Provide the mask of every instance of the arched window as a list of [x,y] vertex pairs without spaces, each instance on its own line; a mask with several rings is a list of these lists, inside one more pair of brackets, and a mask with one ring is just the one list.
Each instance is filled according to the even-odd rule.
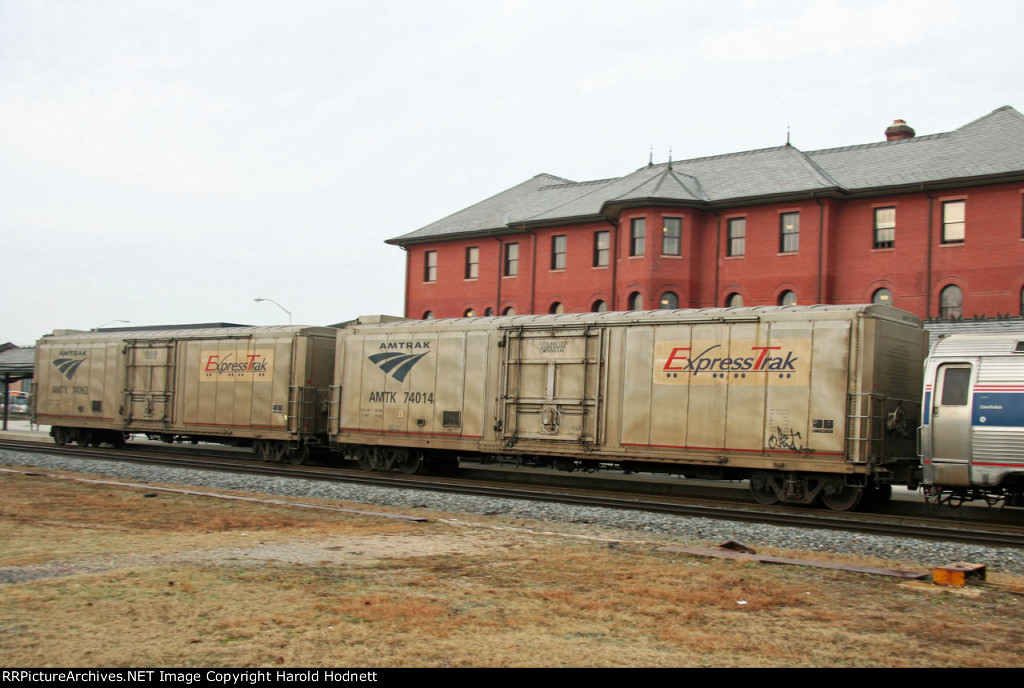
[[553,302],[549,308],[549,313],[554,314],[560,314],[564,313],[564,306],[559,302]]
[[510,306],[511,307],[507,307],[503,312],[503,315],[509,316],[513,316],[517,314],[516,313],[515,308]]
[[428,310],[428,311],[424,312],[423,316],[422,317],[423,320],[431,320],[435,318],[435,316],[433,312]]
[[634,292],[629,295],[628,300],[628,310],[643,310],[643,299],[642,295],[638,292]]
[[875,291],[872,297],[872,303],[878,305],[886,305],[893,306],[893,296],[891,291],[886,288],[880,288]]
[[659,304],[659,309],[679,309],[679,298],[673,291],[667,291],[662,294]]
[[593,303],[591,308],[591,312],[607,312],[608,307],[605,301],[601,300],[598,300]]
[[742,307],[744,304],[744,300],[741,294],[734,292],[727,296],[725,305],[728,307]]
[[484,316],[493,316],[494,314],[494,309],[490,307],[486,307]]
[[945,319],[961,319],[963,315],[962,292],[958,286],[954,285],[947,285],[940,293],[940,318]]
[[796,293],[790,290],[786,290],[779,295],[778,304],[782,306],[791,306],[797,304],[797,297]]
[[475,317],[475,311],[473,308],[469,308],[464,312],[464,316],[462,317]]

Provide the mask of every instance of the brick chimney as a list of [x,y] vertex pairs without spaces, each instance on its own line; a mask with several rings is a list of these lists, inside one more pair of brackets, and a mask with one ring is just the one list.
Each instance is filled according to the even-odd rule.
[[887,141],[892,141],[913,138],[916,134],[915,130],[908,126],[904,119],[896,119],[891,126],[887,127],[885,133]]

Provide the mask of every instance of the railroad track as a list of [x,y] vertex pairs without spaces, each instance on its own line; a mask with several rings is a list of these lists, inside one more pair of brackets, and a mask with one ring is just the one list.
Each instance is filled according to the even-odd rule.
[[[904,538],[917,538],[994,547],[1024,548],[1024,527],[1006,522],[979,522],[978,518],[965,519],[953,510],[946,510],[940,518],[933,514],[891,514],[837,513],[787,507],[768,507],[737,502],[736,498],[655,494],[645,491],[643,482],[631,483],[635,491],[626,494],[595,483],[602,482],[576,477],[569,482],[565,474],[555,474],[550,482],[536,485],[536,473],[529,477],[535,482],[527,485],[516,472],[470,468],[457,477],[407,476],[394,473],[373,473],[333,466],[301,465],[256,462],[248,454],[221,449],[198,448],[184,452],[181,446],[134,445],[124,449],[66,447],[6,439],[0,440],[0,450],[31,452],[189,468],[345,482],[376,486],[558,503],[601,508],[634,510],[671,515],[750,522],[786,527],[827,529]],[[979,514],[990,514],[995,510],[971,509]],[[649,483],[661,492],[665,483]],[[1019,510],[1012,510],[1010,517],[1020,517]],[[621,489],[621,482],[614,480],[614,485]],[[739,491],[718,489],[718,493]]]

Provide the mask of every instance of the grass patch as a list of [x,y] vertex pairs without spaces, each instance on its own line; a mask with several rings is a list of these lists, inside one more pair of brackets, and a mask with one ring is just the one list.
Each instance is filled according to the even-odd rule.
[[0,571],[10,582],[0,585],[0,656],[5,666],[161,667],[294,666],[428,667],[863,666],[1019,666],[1024,632],[1024,606],[1017,596],[989,589],[978,597],[910,592],[894,581],[859,574],[694,558],[658,550],[655,543],[606,546],[598,542],[539,535],[509,528],[498,518],[479,518],[477,527],[398,522],[367,516],[303,510],[278,505],[238,504],[206,497],[166,494],[146,499],[142,490],[1,474]]

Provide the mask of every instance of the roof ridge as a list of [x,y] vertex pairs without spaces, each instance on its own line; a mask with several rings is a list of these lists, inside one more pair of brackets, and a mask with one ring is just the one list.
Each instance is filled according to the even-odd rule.
[[697,162],[752,155],[786,149],[786,145],[770,147],[728,153],[680,160],[675,160],[667,162],[649,164],[634,171],[634,173],[652,166],[657,167],[669,167],[680,164],[685,164]]
[[910,138],[890,141],[880,141],[821,149],[805,152],[804,154],[809,156],[854,150],[865,149],[887,146],[905,144],[912,144],[916,142],[946,138],[950,136],[951,132],[942,132],[940,133],[919,136],[915,136]]
[[957,128],[953,131],[959,132],[995,115],[997,113],[1008,111],[1020,118],[1024,120],[1024,115],[1023,115],[1010,105],[1004,105],[994,110],[987,114],[977,118]]
[[[600,190],[609,183],[616,181],[621,178],[612,178],[607,180],[598,180],[606,183],[599,185],[595,180],[594,188],[587,192],[579,195],[575,195],[571,198],[563,202],[547,208],[528,217],[514,220],[510,220],[508,224],[512,224],[516,222],[526,222],[534,218],[539,217],[571,203],[574,203]],[[555,185],[564,187],[572,185]],[[549,187],[541,187],[544,188],[551,188]]]
[[[664,183],[666,178],[670,176],[688,193],[695,198],[706,201],[709,200],[705,193],[698,177],[674,169],[670,166],[656,185],[654,191],[659,191]],[[690,178],[696,188],[696,193],[689,185],[682,177]]]
[[828,184],[837,188],[843,188],[841,184],[835,179],[819,165],[811,159],[810,155],[795,147],[791,147],[797,154],[800,161],[810,167],[812,172],[818,175]]
[[560,188],[566,188],[574,186],[584,186],[598,184],[605,184],[622,178],[620,177],[613,177],[604,179],[583,181],[579,182],[568,181],[567,183],[559,184],[553,184],[540,187],[541,190]]
[[571,183],[571,181],[548,173],[539,173],[528,179],[489,196],[469,206],[453,212],[410,233],[386,240],[387,242],[414,234],[428,228],[443,222],[470,209],[480,206],[502,195],[526,185],[541,177],[547,177],[560,180]]

